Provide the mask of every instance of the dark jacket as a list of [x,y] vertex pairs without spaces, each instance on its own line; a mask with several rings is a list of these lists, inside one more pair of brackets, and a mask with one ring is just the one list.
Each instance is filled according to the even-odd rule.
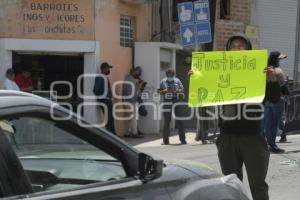
[[97,96],[99,101],[103,100],[104,99],[111,99],[112,97],[112,93],[110,84],[109,80],[105,75],[101,74],[103,76],[97,76],[95,79],[95,81],[93,91],[96,96]]
[[[220,133],[223,134],[259,134],[261,129],[260,127],[261,123],[261,119],[253,120],[249,120],[244,118],[243,113],[245,108],[250,109],[262,109],[261,105],[247,105],[246,108],[244,104],[234,104],[232,105],[225,105],[221,107],[221,114],[219,118]],[[252,46],[250,40],[246,37],[242,35],[235,35],[230,38],[227,42],[226,46],[226,50],[230,50],[231,41],[232,43],[233,39],[240,38],[244,40],[246,42],[247,46],[247,50],[252,50]],[[262,112],[246,112],[245,115],[251,117],[252,119],[255,118],[259,118],[262,114]],[[224,117],[236,116],[239,110],[241,114],[240,118],[232,119],[227,119]]]
[[273,68],[277,73],[278,74],[274,77],[267,80],[266,87],[265,99],[264,102],[266,101],[270,102],[274,104],[278,102],[283,95],[287,95],[289,94],[289,90],[286,83],[285,78],[285,76],[279,65],[280,60],[279,55],[280,57],[281,53],[277,51],[273,51],[272,53],[271,51],[268,61],[268,66],[273,67]]

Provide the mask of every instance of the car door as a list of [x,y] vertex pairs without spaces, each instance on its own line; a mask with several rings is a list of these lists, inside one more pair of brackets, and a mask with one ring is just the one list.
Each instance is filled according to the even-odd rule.
[[[27,196],[33,199],[123,199],[170,199],[163,184],[141,181],[138,175],[138,161],[139,153],[122,142],[117,137],[95,128],[79,126],[78,120],[74,115],[71,119],[63,120],[53,119],[53,113],[50,113],[50,109],[46,108],[23,109],[19,107],[17,108],[11,108],[11,113],[7,110],[0,115],[0,120],[5,120],[10,122],[15,133],[8,133],[9,140],[31,182],[34,193]],[[62,109],[54,111],[55,117],[61,117],[67,115]],[[7,116],[3,115],[7,112]]]

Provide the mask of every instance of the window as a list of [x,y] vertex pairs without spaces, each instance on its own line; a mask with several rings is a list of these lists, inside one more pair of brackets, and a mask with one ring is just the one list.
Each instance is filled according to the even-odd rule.
[[[33,189],[36,192],[56,190],[70,189],[93,183],[102,182],[121,179],[127,177],[121,162],[112,156],[70,133],[70,128],[66,129],[64,124],[40,118],[26,117],[18,117],[20,118],[10,119],[0,121],[0,128],[8,138],[10,143],[18,157],[24,169],[28,176]],[[75,127],[73,131],[78,131]]]
[[220,5],[220,19],[230,20],[230,0],[221,0]]
[[120,45],[123,47],[133,47],[134,39],[134,30],[133,17],[127,16],[121,16],[120,21]]

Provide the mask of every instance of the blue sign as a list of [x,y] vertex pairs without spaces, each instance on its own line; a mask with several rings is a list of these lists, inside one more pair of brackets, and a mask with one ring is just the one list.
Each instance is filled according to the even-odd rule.
[[184,25],[180,26],[180,31],[181,45],[184,46],[188,46],[193,45],[195,44],[195,40],[196,36],[195,31],[194,24],[186,24],[188,25]]
[[195,2],[194,3],[194,11],[195,19],[196,23],[200,21],[206,20],[207,21],[211,20],[210,19],[210,13],[209,4],[208,0],[200,0]]
[[211,28],[210,24],[211,23],[207,21],[205,22],[197,23],[196,25],[197,41],[198,44],[208,43],[212,42]]
[[179,22],[180,24],[184,24],[193,23],[194,21],[194,20],[193,3],[191,2],[184,2],[186,3],[181,3],[177,5],[178,16]]

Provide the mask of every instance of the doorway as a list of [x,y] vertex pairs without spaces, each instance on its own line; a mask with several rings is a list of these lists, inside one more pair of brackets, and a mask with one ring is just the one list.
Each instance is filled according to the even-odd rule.
[[[61,54],[31,53],[13,52],[13,62],[12,64],[16,74],[20,74],[23,71],[27,71],[31,73],[31,77],[33,85],[33,93],[39,94],[43,94],[43,92],[49,92],[51,88],[51,84],[56,81],[66,81],[71,83],[73,87],[73,91],[69,91],[69,89],[66,85],[58,84],[54,87],[57,96],[65,96],[72,92],[71,98],[64,100],[64,103],[71,103],[73,111],[77,111],[78,106],[83,100],[79,98],[77,92],[77,88],[80,87],[83,91],[83,83],[77,86],[78,77],[84,73],[84,58],[83,54],[66,54],[68,55]],[[62,100],[57,99],[61,102]]]

